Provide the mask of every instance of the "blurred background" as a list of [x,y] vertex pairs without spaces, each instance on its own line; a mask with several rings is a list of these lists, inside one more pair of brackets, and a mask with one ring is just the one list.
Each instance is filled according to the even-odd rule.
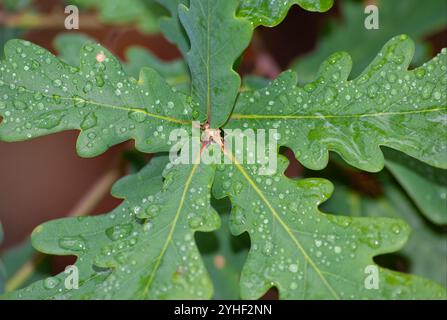
[[[268,79],[276,77],[283,69],[292,68],[296,70],[302,83],[312,81],[321,62],[333,52],[343,50],[352,54],[354,68],[351,77],[358,76],[389,38],[405,32],[417,43],[413,67],[421,64],[447,46],[447,1],[392,0],[372,1],[336,0],[333,8],[326,13],[313,13],[294,5],[285,20],[276,28],[257,28],[252,44],[245,53],[238,71],[243,75],[253,75]],[[28,262],[37,259],[27,241],[30,232],[38,225],[49,220],[71,215],[104,213],[112,209],[120,202],[109,195],[110,186],[119,178],[148,159],[133,151],[133,144],[129,142],[112,148],[101,156],[90,159],[83,159],[77,156],[75,149],[77,132],[73,131],[16,143],[0,143],[0,220],[3,226],[4,240],[0,251],[9,258],[4,267],[7,278],[11,277]],[[178,50],[159,33],[158,18],[166,13],[152,0],[112,1],[11,0],[0,0],[0,47],[2,54],[4,42],[13,38],[27,39],[57,54],[64,49],[71,50],[66,44],[66,34],[77,36],[80,32],[100,43],[129,64],[128,69],[132,76],[137,76],[140,65],[137,60],[129,61],[131,56],[129,48],[136,46],[144,48],[163,61],[173,61],[181,57]],[[384,192],[380,177],[355,171],[345,167],[344,181],[347,187],[367,198],[384,197]],[[64,27],[64,9],[67,4],[77,4],[80,9],[80,29],[68,31]],[[368,4],[376,4],[379,8],[379,30],[366,30],[364,26],[364,7]],[[288,150],[283,150],[292,161],[287,173],[291,177],[318,174],[304,172]],[[421,215],[422,224],[427,224],[441,241],[438,245],[446,252],[445,227],[432,226]],[[44,274],[57,272],[66,261],[53,260],[39,266]],[[405,271],[409,269],[407,258],[394,261],[394,268]],[[255,86],[264,81],[260,78],[246,77],[246,87]],[[442,271],[434,280],[446,281]],[[419,216],[418,210],[410,201],[410,208]],[[227,291],[222,297],[233,297]],[[21,285],[32,280],[28,277]],[[165,66],[173,68],[173,63]]]

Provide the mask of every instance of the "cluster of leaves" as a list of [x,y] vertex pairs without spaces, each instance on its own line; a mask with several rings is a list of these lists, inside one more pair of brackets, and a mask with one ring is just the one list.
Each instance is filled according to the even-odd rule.
[[[287,71],[265,87],[240,93],[241,79],[233,68],[249,42],[254,28],[259,25],[272,26],[280,22],[291,5],[296,2],[306,9],[324,12],[332,1],[204,0],[160,0],[171,16],[162,20],[161,27],[169,39],[178,45],[186,60],[162,66],[152,57],[137,49],[128,52],[130,61],[124,66],[100,45],[89,43],[82,47],[79,58],[66,51],[64,62],[41,48],[25,41],[14,40],[6,43],[4,60],[0,63],[0,114],[3,118],[0,128],[0,140],[19,141],[65,130],[81,130],[76,147],[81,156],[90,157],[103,153],[112,145],[131,139],[141,152],[164,152],[170,149],[169,132],[178,127],[190,132],[193,120],[217,128],[277,129],[277,144],[291,148],[304,167],[318,171],[327,166],[330,151],[336,152],[353,167],[372,172],[380,171],[385,163],[381,145],[399,151],[387,151],[387,165],[402,181],[409,194],[420,195],[409,179],[420,183],[439,178],[408,169],[406,154],[440,170],[447,168],[445,139],[447,50],[419,68],[408,70],[414,51],[414,43],[405,34],[392,38],[358,77],[348,81],[352,63],[349,55],[342,52],[331,55],[321,66],[315,80],[299,87],[295,72]],[[380,268],[380,286],[376,291],[364,288],[365,267],[375,264],[373,257],[401,249],[409,238],[410,227],[391,211],[362,210],[363,218],[342,202],[336,208],[348,207],[342,215],[325,214],[317,208],[331,196],[334,187],[327,180],[316,178],[293,180],[283,176],[288,161],[278,154],[278,171],[270,176],[260,175],[261,165],[238,163],[232,151],[223,145],[223,156],[231,161],[232,165],[172,165],[165,155],[159,155],[138,173],[124,178],[114,186],[112,193],[125,201],[111,213],[96,217],[68,218],[49,222],[35,229],[32,236],[33,244],[41,253],[76,256],[81,279],[79,290],[68,290],[64,285],[65,273],[36,282],[24,289],[6,294],[6,298],[115,298],[154,299],[209,298],[213,296],[212,282],[196,243],[195,232],[207,233],[219,229],[221,222],[219,214],[229,210],[223,199],[231,200],[231,217],[222,216],[234,235],[248,233],[251,245],[246,260],[243,249],[237,263],[244,266],[239,282],[241,298],[258,298],[274,285],[282,299],[352,298],[446,298],[445,288],[427,279]],[[439,181],[439,187],[429,184],[439,205],[423,197],[416,201],[433,221],[445,222],[445,212],[426,207],[432,205],[438,209],[445,197],[445,182]],[[221,144],[204,142],[201,150],[191,156],[197,159],[220,148]],[[143,68],[136,79],[136,61],[142,59],[155,69]],[[397,202],[393,187],[387,187],[386,197]],[[341,200],[350,199],[352,191],[346,190]],[[189,76],[175,82],[188,68]],[[202,256],[208,265],[211,257]],[[379,218],[369,212],[378,212]]]
[[[316,80],[319,65],[335,50],[342,50],[349,53],[354,62],[350,77],[357,77],[374,57],[376,51],[382,46],[385,41],[397,33],[409,34],[415,41],[415,55],[410,63],[414,66],[418,66],[426,60],[431,50],[430,45],[422,40],[435,32],[447,27],[447,2],[440,0],[432,1],[423,6],[416,0],[411,0],[399,3],[381,0],[374,3],[380,8],[380,30],[370,30],[358,27],[362,25],[364,16],[360,15],[364,7],[362,2],[353,0],[343,1],[340,6],[341,14],[340,20],[331,20],[326,31],[322,36],[315,50],[311,53],[297,58],[291,68],[298,73],[300,83],[305,83]],[[425,164],[403,154],[385,150],[386,167],[394,176],[409,194],[423,214],[433,223],[443,225],[447,224],[447,217],[445,213],[447,205],[447,176],[445,171]]]

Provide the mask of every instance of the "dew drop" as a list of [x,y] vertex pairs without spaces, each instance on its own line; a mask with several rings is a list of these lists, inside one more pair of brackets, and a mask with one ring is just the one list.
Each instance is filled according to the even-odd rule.
[[298,265],[296,264],[290,264],[289,267],[289,271],[293,273],[296,273],[298,270]]
[[106,230],[106,234],[112,241],[116,241],[118,240],[127,238],[131,233],[134,227],[130,224],[121,224],[123,225],[118,225],[111,227]]
[[272,242],[267,242],[263,248],[262,253],[263,251],[263,254],[267,256],[271,256],[273,252],[273,249],[274,247]]
[[34,60],[31,62],[31,70],[35,70],[40,67],[40,63],[38,61]]
[[299,205],[299,203],[297,202],[290,202],[288,206],[289,210],[294,213],[298,213]]
[[87,130],[96,126],[97,122],[97,118],[95,114],[93,113],[88,113],[84,118],[81,124],[81,129],[83,130]]
[[99,87],[103,87],[105,83],[103,77],[100,75],[96,75],[95,80],[97,86]]
[[27,104],[24,102],[20,100],[14,100],[13,104],[15,108],[15,109],[20,110],[24,110],[28,108]]
[[197,118],[201,115],[200,114],[199,110],[195,109],[193,109],[192,115],[193,119],[199,119]]
[[399,224],[393,224],[391,228],[392,232],[397,235],[400,234],[401,230],[401,228]]
[[312,83],[308,83],[310,84],[306,84],[304,87],[304,90],[307,92],[311,92],[315,90],[316,86],[316,85]]
[[93,86],[92,85],[90,81],[87,81],[86,85],[84,86],[83,91],[85,93],[89,93],[92,89]]
[[370,248],[376,249],[380,247],[381,245],[380,241],[378,239],[370,238],[372,239],[368,239],[367,243]]
[[394,63],[398,64],[402,64],[404,61],[404,56],[400,55],[396,55],[393,60]]
[[60,247],[63,249],[73,251],[83,251],[87,248],[86,247],[84,239],[80,236],[76,236],[72,237],[65,237],[61,238],[58,242]]
[[190,227],[190,228],[194,229],[199,227],[202,223],[202,221],[200,217],[194,216],[196,217],[193,217],[189,219],[188,223]]
[[51,129],[59,125],[63,117],[63,113],[59,111],[55,111],[53,112],[49,112],[45,114],[44,114],[40,117],[34,122],[36,127],[43,129]]
[[36,92],[33,97],[35,99],[33,100],[39,101],[43,98],[43,94],[39,92]]
[[128,115],[130,119],[135,121],[139,123],[144,122],[146,119],[146,114],[144,112],[136,111],[130,111]]
[[137,216],[140,218],[147,218],[151,219],[157,216],[160,212],[160,206],[156,204],[153,204],[149,206],[148,207],[144,212]]
[[416,74],[416,78],[421,79],[425,76],[426,72],[425,69],[421,68],[419,69],[417,69],[415,73]]
[[58,278],[54,277],[49,277],[44,280],[44,287],[47,289],[54,289],[60,282],[60,280]]
[[441,98],[441,93],[439,91],[435,91],[433,94],[433,98],[436,100],[440,100]]
[[397,80],[397,76],[393,73],[389,73],[387,76],[388,81],[392,83],[393,83]]
[[328,87],[326,90],[324,97],[325,104],[326,103],[330,103],[334,101],[337,96],[337,91],[336,89],[332,87]]
[[379,87],[375,84],[373,84],[369,86],[368,91],[368,96],[372,99],[376,97],[377,95],[377,91],[378,93]]
[[429,99],[431,96],[432,92],[434,88],[434,84],[430,83],[427,83],[422,89],[422,98],[425,99]]
[[235,184],[234,182],[233,189],[236,195],[240,194],[243,188],[243,186],[241,182],[237,181]]
[[223,182],[222,186],[224,190],[228,190],[231,186],[231,182],[227,180]]

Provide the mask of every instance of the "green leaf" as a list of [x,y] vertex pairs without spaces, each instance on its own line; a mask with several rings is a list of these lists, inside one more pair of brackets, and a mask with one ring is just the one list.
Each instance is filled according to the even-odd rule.
[[272,27],[278,25],[286,17],[287,13],[292,5],[297,4],[305,10],[323,12],[329,10],[333,4],[333,0],[283,0],[279,1],[265,0],[241,0],[238,15],[249,18],[248,19],[252,22],[255,27],[260,25]]
[[162,61],[146,49],[137,47],[131,47],[126,50],[126,58],[127,62],[124,67],[127,73],[134,77],[138,77],[140,70],[144,67],[148,67],[157,71],[166,81],[171,86],[182,92],[188,93],[190,88],[190,82],[187,67],[183,60],[180,59],[168,62]]
[[164,17],[160,19],[160,27],[163,33],[167,39],[176,45],[181,52],[183,56],[185,56],[190,46],[188,38],[184,29],[179,19],[178,14],[178,9],[179,5],[189,6],[189,0],[156,0],[170,13],[170,17]]
[[[166,21],[168,35],[185,53],[191,76],[191,98],[173,89],[156,70],[143,69],[138,81],[124,72],[135,73],[140,63],[153,63],[160,73],[167,72],[156,60],[140,51],[125,67],[102,47],[89,43],[83,46],[78,60],[72,51],[82,40],[62,52],[71,66],[26,41],[10,41],[6,47],[6,56],[0,65],[0,138],[7,141],[23,140],[64,130],[81,130],[77,149],[82,156],[94,156],[123,141],[134,139],[139,150],[146,152],[168,151],[171,143],[167,139],[173,129],[184,128],[189,134],[192,120],[206,120],[211,127],[269,129],[279,130],[273,136],[283,146],[290,146],[306,166],[320,170],[327,164],[329,151],[336,151],[349,163],[365,170],[376,171],[383,167],[384,159],[380,147],[387,146],[437,167],[447,168],[445,137],[447,50],[419,69],[409,71],[408,66],[413,55],[413,43],[404,36],[393,38],[359,78],[348,81],[351,65],[350,57],[343,53],[334,54],[324,64],[316,81],[297,88],[297,76],[290,71],[268,85],[261,81],[251,84],[257,90],[242,93],[236,103],[236,111],[227,123],[242,82],[234,69],[248,43],[256,23],[275,24],[283,18],[292,1],[272,2],[246,0],[254,4],[253,15],[240,16],[244,3],[236,0],[160,0],[172,15]],[[249,234],[251,245],[240,279],[241,298],[258,298],[275,285],[282,298],[390,299],[447,298],[445,287],[419,277],[378,268],[379,287],[367,289],[367,284],[380,256],[401,249],[409,238],[409,226],[403,221],[389,218],[336,216],[320,212],[317,207],[330,197],[333,186],[323,179],[291,180],[282,175],[288,161],[279,158],[279,170],[271,176],[261,175],[261,165],[239,164],[222,143],[224,151],[233,164],[217,166],[194,162],[190,165],[173,165],[164,157],[157,157],[139,173],[123,179],[114,186],[113,193],[125,201],[114,210],[102,216],[62,219],[49,222],[35,229],[32,236],[34,246],[41,252],[59,255],[76,255],[80,279],[79,290],[67,288],[68,273],[64,273],[39,281],[24,289],[1,296],[5,298],[40,299],[200,299],[213,297],[212,281],[223,290],[216,290],[214,297],[236,298],[237,279],[245,254],[244,245],[235,250],[225,228],[215,233],[221,252],[217,257],[213,236],[195,236],[195,232],[210,232],[219,229],[220,221],[210,190],[219,198],[230,198],[232,205],[230,228],[234,235]],[[307,0],[298,3],[312,10],[324,10],[331,2]],[[221,144],[205,141],[195,159]],[[258,10],[266,12],[262,20]],[[205,260],[201,259],[199,245]]]
[[442,0],[437,0],[422,2],[418,0],[409,0],[396,2],[387,0],[377,0],[373,3],[379,7],[379,30],[369,30],[363,27],[366,16],[364,12],[365,2],[344,0],[339,2],[341,14],[340,21],[331,21],[331,28],[320,39],[315,50],[299,58],[292,64],[292,68],[297,72],[300,83],[315,81],[320,64],[331,54],[336,51],[345,51],[350,54],[354,63],[351,77],[357,77],[373,58],[375,54],[387,40],[397,34],[407,34],[416,41],[416,65],[428,56],[423,51],[427,51],[422,40],[447,26],[447,3]]
[[180,19],[190,39],[190,49],[185,57],[191,73],[192,85],[191,91],[193,100],[198,106],[201,119],[208,117],[208,122],[212,128],[217,128],[227,121],[228,117],[232,110],[241,82],[239,75],[233,69],[233,65],[248,45],[252,34],[252,27],[247,20],[234,17],[238,1],[234,0],[217,1],[213,0],[192,0],[189,9],[181,4],[179,12]]
[[243,91],[255,90],[259,90],[263,88],[264,88],[270,84],[270,80],[262,77],[256,76],[248,75],[243,78],[243,85],[242,87]]
[[447,224],[447,171],[432,167],[418,161],[401,153],[388,150],[385,152],[386,160],[385,165],[414,201],[424,215],[431,221],[438,224]]
[[57,35],[54,40],[53,44],[58,53],[58,57],[63,61],[70,65],[75,66],[80,66],[80,52],[83,46],[94,41],[92,38],[87,35],[82,33],[72,32],[67,32]]
[[[280,23],[285,17],[290,8],[293,4],[297,4],[304,9],[310,11],[316,11],[323,12],[329,10],[333,4],[333,0],[286,0],[282,1],[262,0],[238,0],[239,3],[236,14],[237,17],[245,18],[251,22],[252,28],[262,25],[271,27]],[[178,18],[178,11],[179,5],[189,7],[190,0],[157,0],[164,8],[170,12],[170,17],[165,17],[160,20],[160,27],[164,34],[172,43],[175,43],[185,57],[189,49],[190,45],[188,38],[183,27]],[[229,1],[221,1],[224,3]]]
[[249,240],[246,234],[236,237],[232,235],[229,229],[229,215],[231,208],[229,201],[217,200],[213,199],[213,206],[220,214],[222,222],[221,228],[212,233],[198,233],[196,236],[197,243],[207,269],[214,285],[214,299],[220,299],[231,300],[240,299],[239,280],[242,268],[247,256],[248,250],[250,246]]
[[24,30],[19,28],[3,28],[3,29],[0,33],[0,59],[3,59],[4,55],[4,46],[9,40],[22,36],[24,32]]
[[150,33],[156,33],[159,29],[159,18],[166,13],[161,6],[154,0],[129,0],[125,1],[117,0],[104,0],[100,1],[90,0],[71,0],[70,2],[85,8],[96,8],[99,12],[100,18],[104,23],[119,24],[119,25],[133,23],[143,32]]
[[[127,49],[125,53],[127,63],[122,64],[125,70],[130,76],[138,79],[142,68],[151,68],[158,72],[166,81],[170,85],[183,92],[187,93],[190,87],[187,65],[180,59],[169,62],[162,61],[145,48],[133,46]],[[84,45],[88,43],[94,42],[94,40],[85,34],[81,33],[73,33],[62,33],[55,38],[54,45],[59,54],[59,58],[65,62],[73,66],[78,66],[80,63],[79,53]]]
[[35,229],[32,236],[34,246],[40,251],[51,254],[79,256],[76,265],[79,270],[80,283],[78,290],[68,290],[64,285],[67,274],[62,274],[36,283],[26,289],[7,295],[6,298],[47,299],[53,298],[62,299],[202,299],[212,297],[212,286],[195,243],[194,236],[195,231],[206,232],[216,230],[220,225],[219,216],[210,205],[210,190],[214,175],[214,167],[199,164],[189,165],[168,166],[163,184],[160,175],[167,162],[165,157],[153,159],[150,164],[138,174],[123,179],[114,186],[113,193],[120,197],[125,197],[125,202],[109,214],[95,217],[69,218],[49,222]]
[[397,256],[398,262],[404,260],[399,263],[408,265],[408,272],[429,278],[442,284],[447,287],[447,276],[445,272],[447,268],[447,262],[445,258],[447,255],[447,233],[425,221],[418,211],[398,188],[394,184],[389,181],[385,181],[384,186],[383,196],[376,198],[371,198],[356,192],[340,184],[336,185],[334,195],[323,206],[324,209],[336,213],[348,214],[354,217],[364,216],[373,218],[380,217],[401,218],[411,225],[412,232],[407,242]]
[[5,47],[6,58],[0,64],[1,79],[0,84],[0,114],[3,118],[0,128],[0,139],[6,141],[19,141],[66,130],[76,129],[81,130],[77,144],[78,153],[85,157],[91,157],[103,153],[111,146],[130,139],[135,139],[137,148],[142,151],[150,152],[169,150],[169,133],[172,129],[185,127],[189,131],[192,118],[192,110],[185,95],[173,91],[153,69],[142,69],[139,82],[126,76],[119,62],[104,48],[98,45],[88,44],[82,47],[80,68],[65,64],[45,50],[26,41],[12,40]]
[[19,244],[8,249],[3,252],[0,257],[4,264],[6,280],[10,280],[24,265],[28,264],[32,265],[33,269],[25,280],[21,283],[20,288],[21,288],[48,277],[52,275],[52,266],[49,257],[44,255],[38,255],[38,253],[32,246],[30,239],[26,239],[23,243]]
[[296,181],[284,177],[282,173],[287,166],[287,160],[281,156],[278,162],[278,172],[272,176],[259,176],[260,165],[241,165],[230,155],[234,165],[223,166],[217,173],[213,191],[218,199],[228,195],[232,203],[231,229],[234,235],[249,232],[251,242],[251,248],[241,276],[241,294],[243,299],[255,299],[261,297],[271,286],[277,286],[281,299],[389,299],[446,298],[446,293],[444,288],[428,280],[384,269],[378,267],[379,285],[378,289],[367,289],[364,282],[367,277],[366,268],[374,265],[373,257],[400,249],[405,244],[410,231],[409,226],[400,220],[385,218],[355,218],[331,215],[320,212],[317,207],[329,197],[333,189],[332,185],[324,179],[308,179]]
[[336,151],[351,165],[367,171],[378,171],[382,169],[384,161],[380,146],[386,146],[403,152],[430,165],[447,169],[446,146],[445,121],[447,114],[447,98],[445,88],[447,81],[445,74],[447,66],[447,50],[443,49],[439,55],[419,68],[408,72],[407,68],[412,56],[414,46],[411,40],[403,35],[390,40],[366,70],[356,79],[347,81],[351,66],[351,59],[347,53],[335,53],[322,66],[317,80],[302,87],[296,86],[296,73],[287,71],[265,89],[241,94],[236,104],[234,112],[226,128],[277,129],[278,133],[277,138],[280,145],[290,147],[295,153],[298,160],[305,166],[312,169],[323,169],[328,161],[328,151]]

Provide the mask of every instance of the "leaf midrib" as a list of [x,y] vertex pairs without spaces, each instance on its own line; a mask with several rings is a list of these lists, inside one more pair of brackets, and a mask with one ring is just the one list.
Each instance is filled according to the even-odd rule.
[[271,212],[273,217],[277,220],[292,240],[302,254],[305,259],[312,267],[318,275],[328,290],[333,295],[335,299],[339,300],[340,298],[335,290],[324,276],[322,271],[320,270],[312,259],[307,253],[305,249],[300,242],[295,236],[292,231],[282,219],[273,206],[269,201],[262,191],[258,187],[245,170],[242,165],[238,163],[234,156],[230,153],[228,153],[224,148],[224,153],[233,163],[236,167],[241,173],[250,185],[266,205]]
[[184,187],[180,201],[169,232],[166,240],[161,252],[156,259],[156,263],[150,275],[142,294],[145,298],[146,297],[151,286],[154,280],[156,274],[159,268],[163,258],[172,240],[175,229],[182,210],[189,187],[196,172],[199,165],[196,161],[192,168]]
[[[77,99],[77,98],[62,96],[58,95],[61,100],[65,100],[73,102],[77,101],[81,101],[81,100],[87,104],[90,104],[95,106],[104,107],[109,109],[125,111],[130,112],[135,112],[142,113],[150,117],[170,122],[182,124],[189,124],[193,121],[187,120],[178,119],[167,116],[159,115],[148,112],[146,109],[138,108],[134,108],[119,106],[115,106],[115,105],[98,102],[91,100],[85,99],[81,97]],[[41,92],[37,90],[32,90],[27,88],[23,88],[25,92],[32,94],[38,93],[42,94],[43,97],[51,99],[53,98],[53,95],[49,95]],[[12,83],[4,82],[5,85],[12,85]]]
[[285,115],[271,114],[273,115],[265,114],[241,114],[235,113],[231,115],[230,119],[236,120],[241,119],[309,119],[316,120],[337,119],[341,119],[345,118],[349,119],[356,118],[374,118],[390,116],[394,116],[414,114],[419,114],[437,112],[446,111],[447,107],[435,107],[437,108],[415,110],[405,111],[385,112],[373,113],[357,114],[337,115],[326,115],[322,114],[314,115]]

